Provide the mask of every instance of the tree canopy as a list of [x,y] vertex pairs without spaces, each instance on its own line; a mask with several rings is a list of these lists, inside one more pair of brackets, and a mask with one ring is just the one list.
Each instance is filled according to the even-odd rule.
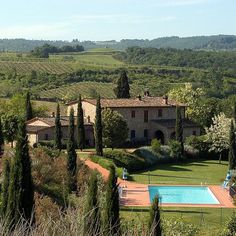
[[122,146],[122,145],[126,140],[128,137],[128,128],[127,123],[121,114],[108,108],[102,111],[102,115],[103,135],[103,143],[105,146],[113,148]]

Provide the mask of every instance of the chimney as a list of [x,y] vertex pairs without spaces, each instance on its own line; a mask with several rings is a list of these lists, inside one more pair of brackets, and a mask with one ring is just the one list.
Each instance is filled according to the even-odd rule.
[[51,114],[51,118],[52,116],[54,119],[55,115],[55,112],[52,112]]
[[138,97],[138,100],[142,101],[141,100],[141,95],[138,95],[137,99]]
[[165,95],[163,97],[163,104],[168,105],[168,97],[169,96]]

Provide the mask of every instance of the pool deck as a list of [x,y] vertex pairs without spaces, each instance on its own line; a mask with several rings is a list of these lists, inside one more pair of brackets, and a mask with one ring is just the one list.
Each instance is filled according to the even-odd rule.
[[[150,185],[135,183],[136,182],[125,181],[119,178],[118,179],[118,183],[122,190],[121,196],[120,198],[120,202],[122,206],[132,206],[143,207],[150,206],[150,201],[148,187]],[[233,203],[232,199],[229,195],[228,190],[224,189],[220,186],[216,185],[207,185],[220,203],[221,204],[166,204],[162,203],[161,206],[172,207],[199,207],[220,208],[236,208]],[[97,169],[103,176],[106,181],[109,175],[109,171],[97,164],[89,160],[86,160],[85,163],[89,168],[93,169]],[[168,186],[166,185],[158,185],[152,184],[152,186]],[[195,186],[193,185],[184,185],[187,186]],[[183,184],[178,186],[184,186]]]

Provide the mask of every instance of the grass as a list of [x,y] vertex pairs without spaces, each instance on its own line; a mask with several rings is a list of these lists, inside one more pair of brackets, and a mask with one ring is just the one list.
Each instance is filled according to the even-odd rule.
[[131,175],[132,179],[137,182],[147,184],[149,183],[149,175],[150,177],[150,184],[164,184],[168,185],[189,184],[197,185],[201,184],[208,184],[217,185],[222,184],[225,178],[228,168],[228,162],[223,161],[220,165],[217,160],[200,160],[193,162],[189,161],[185,163],[175,164],[162,164],[155,166],[151,169],[143,172],[136,173]]
[[[193,224],[199,227],[200,230],[198,235],[205,236],[215,235],[219,235],[221,231],[229,217],[231,217],[234,213],[234,209],[206,208],[189,208],[180,207],[182,208],[172,207],[161,207],[162,214],[162,218],[167,219],[173,219],[171,218],[180,219],[185,222]],[[145,223],[145,220],[149,218],[149,208],[127,207],[121,209],[121,217],[127,220],[141,223]]]

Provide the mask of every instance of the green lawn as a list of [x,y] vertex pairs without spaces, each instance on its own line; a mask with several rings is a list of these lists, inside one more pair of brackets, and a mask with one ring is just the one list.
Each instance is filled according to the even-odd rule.
[[136,182],[148,184],[150,179],[150,184],[191,184],[195,185],[204,184],[210,184],[217,185],[222,184],[226,176],[228,168],[228,162],[223,161],[220,165],[217,160],[200,160],[195,162],[189,162],[177,164],[164,164],[153,167],[150,171],[146,171],[133,174],[131,174],[131,178]]
[[[187,208],[165,207],[161,208],[162,214],[162,218],[169,219],[181,219],[181,221],[187,222],[199,227],[199,235],[203,236],[214,235],[218,235],[221,231],[229,217],[231,217],[234,213],[234,209],[206,208]],[[127,207],[121,209],[121,217],[129,221],[134,221],[140,224],[146,224],[149,217],[149,208],[141,208],[133,207],[135,208]]]

